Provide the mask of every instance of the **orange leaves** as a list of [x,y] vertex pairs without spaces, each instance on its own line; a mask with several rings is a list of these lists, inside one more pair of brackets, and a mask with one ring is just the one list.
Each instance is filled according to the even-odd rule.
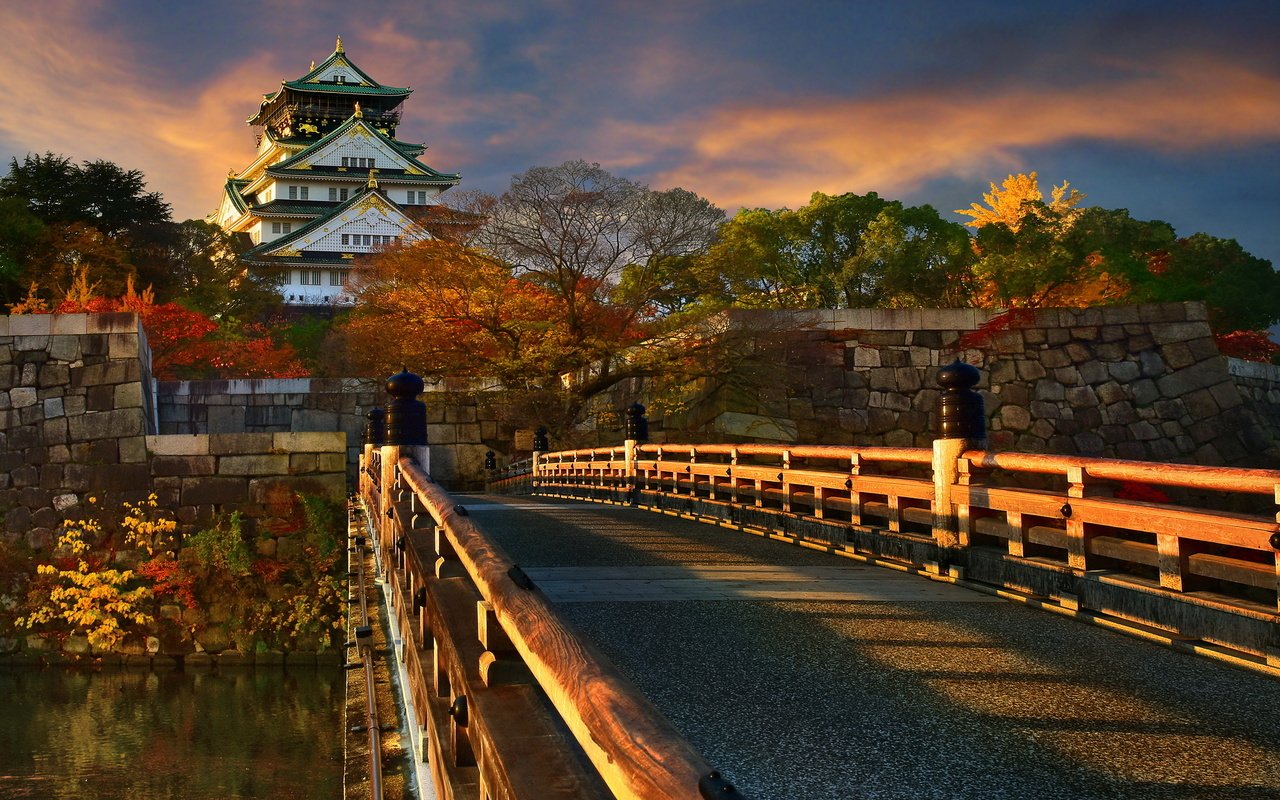
[[[54,313],[96,313],[129,311],[139,314],[152,354],[153,376],[161,380],[212,378],[284,378],[305,377],[308,373],[290,344],[276,341],[275,332],[262,325],[247,325],[238,330],[227,330],[205,315],[176,303],[155,303],[153,293],[148,289],[138,294],[130,280],[123,295],[118,298],[97,297],[81,272],[73,283],[73,291],[54,309]],[[27,313],[48,313],[43,310]]]

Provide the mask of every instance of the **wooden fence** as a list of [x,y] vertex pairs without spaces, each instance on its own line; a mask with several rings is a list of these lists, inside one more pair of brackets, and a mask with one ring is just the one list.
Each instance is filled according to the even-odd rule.
[[[1186,601],[1211,616],[1223,612],[1258,622],[1248,634],[1223,630],[1222,615],[1189,624],[1185,606],[1167,620],[1154,613],[1134,613],[1132,619],[1183,635],[1237,648],[1274,664],[1280,663],[1278,595],[1280,568],[1280,472],[1015,453],[914,448],[816,446],[649,444],[628,443],[620,446],[539,454],[529,476],[534,492],[615,500],[686,513],[745,528],[770,529],[819,547],[859,550],[866,546],[940,572],[988,582],[1028,594],[1055,594],[1078,603],[1083,579]],[[879,533],[878,543],[867,545],[866,530]]]
[[392,615],[404,637],[403,659],[438,795],[443,798],[528,798],[532,800],[612,797],[641,800],[712,797],[728,800],[742,796],[715,773],[635,687],[574,630],[561,621],[547,600],[451,497],[396,446],[367,447],[361,461],[360,493],[374,523],[379,550],[389,559],[385,578],[391,585]]

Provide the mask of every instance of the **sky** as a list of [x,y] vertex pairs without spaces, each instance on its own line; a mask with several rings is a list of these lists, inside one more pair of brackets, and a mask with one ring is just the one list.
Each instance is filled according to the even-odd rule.
[[1237,240],[1248,250],[1280,266],[1280,7],[1275,0],[1000,2],[900,0],[544,0],[540,2],[397,0],[392,2],[120,0],[0,0],[0,34],[9,55],[0,73],[0,160],[46,151],[139,169],[184,220],[214,211],[228,168],[243,169],[253,158],[255,130],[244,123],[265,94],[330,55],[340,34],[349,58],[383,84],[412,87],[398,136],[430,147],[422,160],[440,171],[462,173],[461,188],[499,192],[526,169],[580,158],[658,189],[682,186],[725,207],[799,207],[815,191],[868,193],[938,208],[949,220],[1010,173],[1038,171],[1043,189],[1066,180],[1087,195],[1086,204],[1128,209],[1135,218],[1166,220],[1183,236],[1200,231]]

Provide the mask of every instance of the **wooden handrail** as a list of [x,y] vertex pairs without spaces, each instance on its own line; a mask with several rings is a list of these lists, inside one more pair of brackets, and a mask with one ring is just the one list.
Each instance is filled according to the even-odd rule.
[[454,500],[423,473],[412,460],[403,457],[399,462],[400,480],[419,500],[444,531],[466,571],[516,649],[610,789],[619,799],[660,800],[698,797],[699,781],[712,772],[709,766],[637,688],[559,617],[541,592],[521,587],[513,576],[516,565],[458,507]]
[[1081,469],[1088,476],[1102,480],[1133,481],[1158,485],[1272,495],[1280,484],[1280,473],[1268,470],[1153,463],[1127,460],[1018,453],[997,453],[986,451],[967,451],[961,457],[974,466],[1044,474],[1065,474],[1072,469]]

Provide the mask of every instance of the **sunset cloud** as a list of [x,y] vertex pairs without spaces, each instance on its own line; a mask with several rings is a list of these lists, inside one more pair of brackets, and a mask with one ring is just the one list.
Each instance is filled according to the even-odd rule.
[[1123,77],[1065,89],[1016,86],[958,93],[952,89],[893,94],[863,99],[801,99],[783,104],[732,103],[670,124],[642,125],[616,123],[602,129],[602,140],[615,142],[609,158],[620,164],[639,165],[641,152],[675,164],[654,174],[656,184],[689,187],[727,206],[775,206],[804,203],[811,192],[876,191],[892,195],[912,190],[927,181],[947,176],[998,178],[1005,172],[1024,168],[1024,154],[1037,148],[1086,141],[1138,146],[1165,152],[1189,152],[1280,140],[1280,80],[1222,59],[1203,55],[1174,57]]

